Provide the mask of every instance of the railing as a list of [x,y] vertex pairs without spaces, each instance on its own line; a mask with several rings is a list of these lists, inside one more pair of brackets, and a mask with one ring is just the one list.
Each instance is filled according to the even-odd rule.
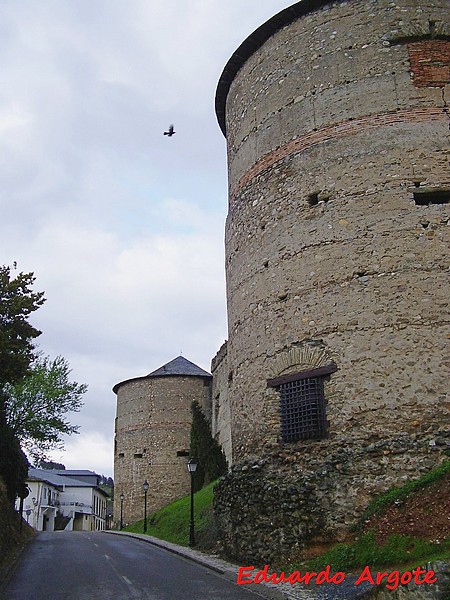
[[90,508],[92,509],[92,505],[87,504],[80,502],[62,502],[61,501],[60,506],[77,506],[81,507]]

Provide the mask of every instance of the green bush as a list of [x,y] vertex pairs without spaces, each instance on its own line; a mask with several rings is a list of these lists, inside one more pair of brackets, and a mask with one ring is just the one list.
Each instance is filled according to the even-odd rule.
[[192,419],[190,443],[190,456],[196,458],[198,462],[196,474],[194,481],[195,491],[200,490],[204,484],[208,484],[223,475],[227,472],[227,464],[225,456],[219,444],[212,436],[209,424],[200,406],[197,401],[193,401],[191,407],[192,415]]

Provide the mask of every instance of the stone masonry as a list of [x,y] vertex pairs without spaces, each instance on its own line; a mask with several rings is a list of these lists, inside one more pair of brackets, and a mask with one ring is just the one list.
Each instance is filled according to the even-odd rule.
[[[242,44],[225,68],[217,88],[216,107],[219,123],[228,141],[229,203],[225,240],[229,332],[225,360],[218,361],[214,369],[222,383],[215,392],[217,398],[228,398],[231,420],[231,449],[234,467],[218,488],[216,507],[227,550],[236,556],[266,560],[276,544],[279,557],[307,539],[337,539],[364,509],[371,497],[440,463],[448,452],[449,430],[448,368],[450,364],[448,314],[449,283],[448,269],[450,178],[450,26],[447,0],[351,0],[345,1],[303,0],[274,16]],[[285,444],[280,433],[280,393],[273,381],[304,371],[325,372],[324,385],[327,434],[324,439]]]
[[229,373],[227,355],[227,343],[225,342],[214,357],[211,363],[211,372],[213,377],[212,384],[212,402],[211,425],[211,432],[213,436],[220,445],[226,458],[228,465],[232,464],[231,424],[230,407],[228,395],[228,379]]
[[146,376],[132,379],[116,384],[113,389],[117,396],[117,412],[115,432],[114,471],[115,480],[114,519],[116,527],[120,521],[121,502],[120,497],[123,493],[123,523],[131,523],[144,518],[144,495],[143,484],[146,479],[150,486],[147,495],[149,517],[155,511],[174,500],[188,494],[190,489],[190,480],[187,468],[189,456],[191,421],[192,423],[191,404],[195,399],[204,410],[208,411],[211,403],[211,375],[181,356]]

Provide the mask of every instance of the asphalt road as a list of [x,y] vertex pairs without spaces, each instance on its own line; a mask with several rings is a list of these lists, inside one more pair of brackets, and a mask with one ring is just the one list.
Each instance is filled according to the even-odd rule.
[[261,595],[245,587],[239,586],[217,573],[158,547],[135,539],[98,532],[41,532],[22,555],[4,592],[4,600],[206,600],[261,600]]

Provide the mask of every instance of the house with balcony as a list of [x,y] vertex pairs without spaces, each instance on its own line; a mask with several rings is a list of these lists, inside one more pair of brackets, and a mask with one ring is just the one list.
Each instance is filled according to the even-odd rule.
[[26,482],[30,493],[24,501],[23,516],[32,527],[39,531],[52,531],[56,529],[83,531],[104,530],[106,526],[108,494],[99,486],[100,476],[92,471],[84,470],[51,470],[30,468]]
[[[39,470],[30,468],[26,484],[30,493],[24,501],[23,510],[23,516],[26,520],[28,524],[38,531],[53,531],[55,528],[55,521],[60,500],[60,495],[62,488],[54,482],[43,476],[31,472]],[[16,509],[19,509],[17,504]]]

